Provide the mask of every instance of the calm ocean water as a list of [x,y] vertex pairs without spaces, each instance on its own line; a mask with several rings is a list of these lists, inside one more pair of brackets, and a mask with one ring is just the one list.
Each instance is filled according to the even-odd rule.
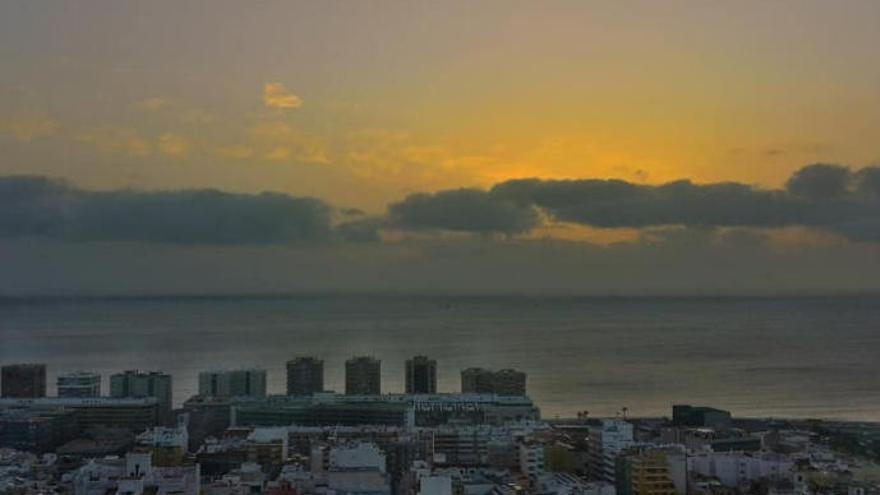
[[121,369],[159,369],[172,373],[177,404],[196,392],[199,370],[258,365],[268,370],[270,392],[284,391],[284,361],[299,354],[318,355],[325,360],[325,383],[329,389],[343,390],[343,361],[353,354],[370,354],[382,359],[383,392],[402,391],[404,359],[422,353],[439,360],[439,390],[458,391],[460,369],[472,366],[514,367],[528,372],[528,390],[547,418],[588,409],[592,415],[611,415],[625,405],[633,416],[669,414],[671,403],[689,402],[729,408],[739,415],[814,417],[880,420],[880,297],[726,298],[649,298],[313,296],[307,297],[150,298],[136,299],[0,299],[0,363],[43,361],[49,365],[50,394],[56,373],[80,369],[95,370],[106,376]]

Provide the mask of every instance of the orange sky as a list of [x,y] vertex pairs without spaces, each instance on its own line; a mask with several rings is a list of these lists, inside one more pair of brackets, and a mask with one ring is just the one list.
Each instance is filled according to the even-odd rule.
[[125,187],[154,188],[211,187],[244,191],[274,190],[317,196],[332,203],[375,211],[411,192],[488,185],[510,178],[535,176],[551,178],[616,177],[645,183],[687,178],[698,181],[738,180],[774,188],[803,164],[821,161],[863,166],[880,160],[880,70],[875,51],[880,44],[880,4],[871,1],[838,3],[804,0],[710,5],[704,2],[473,2],[415,3],[289,2],[211,2],[210,9],[153,2],[127,6],[109,2],[4,5],[0,23],[0,54],[4,67],[0,88],[0,173],[56,175],[93,188]]

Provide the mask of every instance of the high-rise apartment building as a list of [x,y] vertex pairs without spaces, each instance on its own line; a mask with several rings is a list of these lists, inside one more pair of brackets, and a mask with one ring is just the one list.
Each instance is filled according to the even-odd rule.
[[56,382],[57,386],[57,396],[63,398],[92,398],[100,396],[101,388],[101,376],[95,372],[78,371],[58,375]]
[[324,376],[323,361],[315,357],[305,357],[298,357],[286,363],[287,373],[287,395],[311,395],[324,391]]
[[46,396],[46,364],[14,364],[3,366],[0,372],[0,396],[7,398],[37,398]]
[[437,390],[437,362],[424,356],[417,356],[406,361],[405,366],[405,390],[407,394],[435,394]]
[[246,369],[212,371],[200,372],[199,377],[199,395],[210,397],[265,397],[267,390],[267,375],[266,370],[256,368]]
[[362,356],[360,357],[354,357],[346,361],[345,366],[345,393],[348,395],[376,395],[381,394],[381,361],[371,357]]
[[461,383],[462,393],[474,393],[481,394],[494,393],[494,373],[490,370],[482,368],[469,368],[461,371]]
[[526,395],[526,373],[511,369],[502,369],[494,373],[494,393],[507,396],[522,396]]
[[486,394],[491,393],[508,396],[522,396],[526,395],[526,373],[511,369],[503,369],[496,372],[481,368],[468,368],[461,372],[462,393],[473,393]]
[[136,370],[128,370],[122,373],[111,375],[110,380],[110,395],[114,398],[136,398],[155,397],[158,401],[160,413],[164,419],[167,419],[172,408],[172,375],[160,372],[143,372]]

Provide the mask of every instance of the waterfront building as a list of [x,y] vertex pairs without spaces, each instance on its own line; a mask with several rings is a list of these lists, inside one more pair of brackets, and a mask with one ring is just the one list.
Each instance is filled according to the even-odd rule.
[[47,397],[32,399],[0,399],[0,412],[16,410],[47,411],[63,409],[75,412],[76,425],[82,430],[100,426],[124,428],[139,432],[156,425],[159,419],[159,408],[157,399],[153,397],[137,398],[68,398]]
[[493,382],[494,388],[493,392],[499,395],[510,396],[522,396],[526,395],[526,373],[511,369],[503,369],[498,371],[494,375]]
[[462,393],[478,393],[482,394],[489,393],[508,396],[522,396],[526,395],[526,373],[511,369],[503,369],[496,372],[481,368],[468,368],[461,372]]
[[323,392],[324,388],[324,376],[323,361],[315,357],[302,356],[304,357],[298,357],[286,363],[287,375],[287,395],[310,395]]
[[723,429],[730,428],[732,423],[731,414],[729,411],[703,406],[693,406],[685,404],[673,405],[673,425],[677,426],[698,427],[705,427],[719,429]]
[[97,373],[82,371],[77,371],[58,375],[56,382],[57,386],[57,396],[64,398],[89,398],[100,397],[101,393],[101,376]]
[[377,395],[381,394],[381,361],[372,357],[364,356],[359,357],[354,357],[346,361],[345,366],[345,393],[349,395]]
[[500,424],[511,421],[537,420],[541,417],[539,411],[527,396],[500,396],[492,394],[414,394],[348,395],[325,393],[312,396],[271,396],[264,398],[237,398],[232,401],[232,424],[262,426],[298,424],[307,426],[340,425],[436,426],[450,423],[467,424]]
[[12,364],[0,367],[0,395],[4,398],[37,398],[46,396],[46,364]]
[[494,372],[483,368],[469,368],[461,371],[461,389],[462,393],[482,394],[487,394],[494,393]]
[[406,361],[405,366],[405,390],[407,394],[435,394],[437,390],[437,362],[424,356],[417,356]]
[[267,375],[266,370],[256,368],[200,372],[199,377],[199,394],[208,397],[262,397],[266,395],[267,385]]
[[115,374],[110,377],[110,395],[114,398],[138,398],[155,397],[159,405],[160,415],[167,421],[172,407],[172,378],[170,374],[155,371],[143,372],[136,370],[128,370],[122,373]]

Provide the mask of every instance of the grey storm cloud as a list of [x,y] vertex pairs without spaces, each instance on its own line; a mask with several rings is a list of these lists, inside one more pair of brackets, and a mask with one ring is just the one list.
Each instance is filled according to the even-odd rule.
[[130,190],[95,192],[77,189],[63,182],[42,177],[15,176],[0,178],[0,238],[30,237],[66,241],[134,241],[188,244],[274,244],[325,241],[336,237],[331,224],[333,209],[319,200],[272,193],[238,194],[209,190],[192,190],[151,192]]
[[389,208],[389,222],[396,227],[411,230],[445,230],[478,233],[505,233],[509,234],[526,232],[539,224],[539,216],[534,207],[528,204],[519,204],[477,189],[457,189],[443,191],[431,194],[425,193],[411,194],[401,202],[393,203]]
[[791,226],[804,226],[828,230],[855,240],[880,241],[880,168],[870,167],[855,171],[839,165],[815,164],[804,167],[793,174],[783,189],[770,190],[735,182],[699,184],[684,180],[658,185],[636,184],[621,180],[552,180],[530,179],[512,180],[497,184],[488,191],[469,189],[442,191],[432,194],[414,194],[389,208],[391,224],[403,229],[434,229],[483,233],[490,232],[516,233],[529,230],[539,223],[538,209],[554,220],[605,228],[676,226],[700,228],[727,227],[748,227],[767,228]]

